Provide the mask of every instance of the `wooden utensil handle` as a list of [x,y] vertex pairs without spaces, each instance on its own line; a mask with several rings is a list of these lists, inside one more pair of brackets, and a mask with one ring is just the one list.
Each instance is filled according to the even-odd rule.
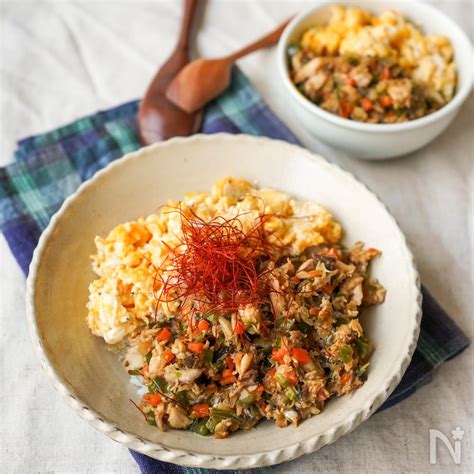
[[181,29],[178,41],[177,48],[187,49],[189,45],[189,41],[192,22],[196,9],[199,0],[184,0],[184,10],[182,22]]
[[282,33],[291,19],[290,18],[276,29],[270,33],[263,37],[240,50],[232,54],[227,57],[230,61],[234,61],[243,56],[259,49],[262,48],[274,45],[279,39]]

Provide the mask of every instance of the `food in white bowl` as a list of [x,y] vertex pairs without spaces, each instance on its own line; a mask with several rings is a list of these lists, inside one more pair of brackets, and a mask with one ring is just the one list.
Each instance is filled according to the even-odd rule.
[[318,138],[359,158],[388,158],[405,154],[424,146],[448,126],[471,90],[472,78],[472,51],[470,43],[463,31],[448,17],[431,6],[418,2],[366,2],[347,1],[338,6],[325,2],[302,13],[293,19],[280,39],[278,55],[279,71],[287,96],[303,126]]
[[366,306],[383,303],[386,290],[368,274],[369,262],[380,255],[379,251],[359,243],[348,249],[341,246],[342,228],[323,207],[311,202],[301,203],[285,193],[268,188],[258,188],[247,181],[230,177],[219,180],[209,193],[192,192],[178,202],[171,201],[150,216],[116,226],[105,238],[96,237],[97,253],[93,255],[94,272],[100,277],[90,284],[87,322],[92,332],[110,344],[124,344],[124,367],[147,390],[138,404],[133,402],[149,424],[163,430],[167,426],[221,439],[240,429],[250,429],[267,418],[280,427],[298,426],[301,421],[320,413],[331,397],[340,397],[360,388],[366,379],[372,347],[359,320],[359,312]]
[[[302,148],[279,141],[246,136],[218,134],[175,139],[144,148],[117,161],[98,173],[65,202],[42,236],[34,255],[27,283],[27,311],[31,336],[47,374],[59,392],[73,409],[99,431],[130,448],[161,460],[191,466],[214,468],[247,468],[279,463],[316,450],[354,429],[375,411],[396,387],[408,365],[416,345],[421,314],[418,275],[404,237],[393,218],[376,196],[349,174]],[[141,215],[150,215],[170,199],[177,201],[189,191],[209,189],[221,176],[238,176],[261,187],[277,189],[302,202],[321,203],[336,221],[345,224],[341,245],[347,248],[360,239],[383,252],[383,256],[371,262],[370,276],[379,280],[387,290],[385,303],[364,308],[359,317],[365,335],[375,346],[363,385],[349,394],[333,398],[318,415],[306,419],[295,428],[279,429],[273,422],[264,421],[254,429],[237,431],[227,438],[216,440],[185,430],[169,429],[162,431],[145,423],[139,411],[131,407],[130,399],[138,401],[136,386],[130,383],[129,375],[116,355],[102,339],[93,335],[85,323],[90,283],[97,277],[92,270],[90,256],[96,252],[94,236],[105,235],[121,223],[134,221]]]
[[311,28],[304,32],[299,42],[290,46],[288,51],[291,69],[290,77],[303,95],[321,108],[340,117],[367,123],[398,123],[423,117],[440,109],[454,97],[456,82],[456,68],[453,59],[453,50],[448,37],[432,34],[426,35],[396,11],[386,11],[377,16],[359,8],[351,7],[332,6],[328,24]]

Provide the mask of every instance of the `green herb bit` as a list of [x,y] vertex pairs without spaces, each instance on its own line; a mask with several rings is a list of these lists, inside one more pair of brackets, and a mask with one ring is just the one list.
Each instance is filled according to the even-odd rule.
[[152,351],[151,351],[147,353],[145,357],[146,363],[147,364],[149,364],[152,357]]
[[213,361],[214,353],[213,351],[209,349],[205,349],[204,351],[203,349],[203,364],[206,368],[211,369],[213,368]]
[[295,388],[293,387],[288,387],[285,391],[285,395],[289,400],[293,401],[297,399],[297,392]]
[[202,342],[205,338],[206,337],[204,333],[200,333],[196,335],[193,339],[194,342]]
[[282,388],[287,388],[290,384],[288,379],[279,373],[277,373],[274,378],[277,382]]
[[168,388],[168,387],[167,383],[163,377],[157,376],[152,379],[149,389],[150,393],[161,392],[166,392]]
[[197,419],[190,425],[189,430],[194,432],[203,436],[207,436],[210,434],[210,430],[208,429],[206,425],[208,421],[208,417],[203,419]]
[[189,407],[189,402],[188,395],[186,390],[182,390],[184,391],[177,392],[175,395],[175,398],[178,403],[182,406],[185,407]]
[[224,410],[215,408],[211,408],[210,412],[212,417],[216,418],[221,420],[231,418],[233,421],[240,422],[240,419],[235,415],[233,411],[228,410]]
[[219,316],[218,314],[214,313],[209,313],[205,315],[205,319],[206,319],[211,322],[214,323],[216,322]]
[[206,427],[212,434],[215,430],[215,428],[220,421],[221,420],[211,417],[209,418],[208,418],[206,423]]
[[250,411],[253,417],[257,418],[257,419],[261,417],[260,411],[256,404],[252,404],[249,408]]
[[155,415],[153,411],[151,411],[146,414],[146,420],[149,425],[156,426],[156,422]]
[[352,360],[352,348],[348,345],[344,345],[340,348],[339,353],[339,354],[341,358],[344,363],[350,363]]
[[356,343],[360,361],[363,363],[367,362],[371,354],[373,349],[372,345],[368,340],[361,338],[357,339]]
[[247,407],[253,404],[256,400],[256,395],[257,394],[253,393],[242,399],[239,399],[237,403],[242,406]]
[[178,334],[183,335],[186,331],[186,329],[183,322],[181,321],[179,321],[176,326],[176,327]]

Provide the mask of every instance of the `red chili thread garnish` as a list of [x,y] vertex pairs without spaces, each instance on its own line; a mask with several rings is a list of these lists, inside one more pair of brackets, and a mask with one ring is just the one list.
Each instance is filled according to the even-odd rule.
[[144,417],[146,421],[147,419],[147,417],[144,411],[131,399],[128,400],[140,411],[140,412]]
[[[262,304],[267,296],[274,291],[269,282],[271,270],[260,271],[261,263],[265,260],[274,260],[282,253],[283,247],[276,238],[270,239],[271,233],[265,229],[265,225],[273,215],[261,215],[256,218],[255,223],[250,228],[245,230],[241,219],[244,214],[229,218],[218,216],[206,221],[189,209],[184,210],[180,207],[169,211],[179,213],[181,221],[182,235],[175,235],[179,243],[174,247],[167,246],[170,254],[166,264],[166,272],[161,274],[162,265],[156,270],[162,283],[160,294],[156,296],[158,303],[181,302],[182,316],[189,316],[199,311],[202,315],[208,312],[215,312],[219,314],[232,314],[249,304],[254,305]],[[187,313],[183,308],[191,308]]]
[[170,397],[166,395],[162,392],[158,390],[155,387],[155,391],[164,398],[171,402],[176,404],[180,406],[185,409],[187,408],[175,398]]

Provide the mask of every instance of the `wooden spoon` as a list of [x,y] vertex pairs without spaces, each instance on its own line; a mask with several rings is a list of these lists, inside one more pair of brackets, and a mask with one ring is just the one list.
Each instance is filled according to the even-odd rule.
[[189,46],[190,31],[198,0],[185,0],[183,17],[180,35],[175,50],[153,79],[143,99],[140,104],[137,119],[139,138],[143,146],[175,136],[187,136],[197,132],[200,128],[202,121],[202,111],[195,110],[191,113],[187,113],[170,102],[165,95],[166,88],[175,76],[189,61],[189,56],[188,52]]
[[168,87],[166,93],[167,98],[186,112],[191,113],[202,108],[207,103],[222,93],[228,86],[230,82],[232,65],[235,61],[243,56],[262,48],[271,46],[277,42],[286,26],[290,20],[288,20],[272,32],[242,49],[226,57],[214,59],[199,59],[192,62],[183,68],[171,82]]

